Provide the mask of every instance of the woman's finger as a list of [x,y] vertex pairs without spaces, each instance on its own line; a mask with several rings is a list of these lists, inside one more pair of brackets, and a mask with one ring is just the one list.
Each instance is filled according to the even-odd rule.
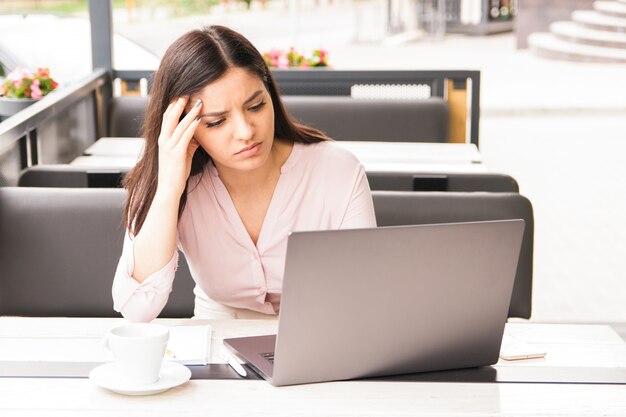
[[[183,132],[180,137],[180,139],[176,147],[180,149],[180,150],[188,148],[194,136],[196,130],[199,124],[201,119],[197,117],[195,117]],[[197,144],[195,140],[193,141]]]
[[[172,134],[172,146],[176,146],[178,142],[180,142],[182,136],[187,129],[194,124],[198,125],[197,124],[197,117],[200,111],[203,102],[199,99],[196,100],[191,108],[185,116],[177,125]],[[193,129],[195,130],[195,126]]]
[[180,97],[175,101],[170,104],[163,115],[163,119],[161,128],[161,132],[160,136],[165,139],[171,138],[174,133],[180,119],[180,117],[187,103],[188,99],[187,97]]

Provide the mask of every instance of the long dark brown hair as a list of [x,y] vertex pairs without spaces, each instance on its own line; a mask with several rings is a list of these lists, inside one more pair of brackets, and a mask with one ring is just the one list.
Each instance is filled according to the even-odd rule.
[[[158,139],[161,129],[162,117],[170,102],[179,97],[187,97],[199,92],[206,86],[222,77],[231,67],[243,68],[263,81],[270,95],[274,109],[274,137],[302,143],[314,143],[330,139],[325,134],[313,128],[295,122],[286,111],[280,98],[277,86],[267,65],[260,53],[244,36],[228,28],[221,26],[212,26],[197,30],[190,31],[175,41],[167,50],[154,77],[151,93],[142,128],[142,135],[145,141],[143,156],[125,178],[124,185],[129,191],[125,209],[125,224],[134,236],[138,233],[143,225],[157,188],[158,172]],[[203,148],[199,147],[193,157],[190,177],[199,174],[211,159]],[[180,199],[178,215],[179,220],[187,200],[187,186]]]

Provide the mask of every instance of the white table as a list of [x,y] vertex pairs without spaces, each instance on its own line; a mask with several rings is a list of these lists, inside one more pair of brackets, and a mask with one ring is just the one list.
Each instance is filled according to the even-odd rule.
[[131,156],[138,157],[143,152],[144,142],[144,138],[114,137],[103,137],[98,140],[87,148],[84,152],[85,155],[94,156]]
[[138,157],[132,156],[79,156],[70,162],[70,165],[75,166],[89,168],[99,168],[110,169],[112,168],[127,171],[134,167],[138,161]]
[[[157,396],[139,397],[126,397],[98,388],[87,379],[75,378],[0,378],[0,416],[134,416],[209,415],[232,416],[256,415],[281,416],[335,416],[496,415],[550,415],[569,416],[626,415],[626,385],[484,383],[440,383],[363,381],[336,382],[275,388],[263,381],[231,380],[194,380]],[[92,361],[95,357],[101,336],[110,328],[120,323],[122,319],[40,319],[0,317],[0,357],[4,360],[79,360]],[[523,366],[626,366],[626,344],[607,326],[583,325],[553,325],[514,323],[507,325],[507,333],[533,344],[539,344],[549,352],[545,359],[506,363],[500,362],[496,367]],[[203,321],[195,322],[213,325],[213,349],[219,349],[221,338],[246,334],[263,334],[275,330],[276,321],[254,320]],[[163,320],[166,325],[189,325],[192,320]]]
[[[487,168],[482,162],[482,158],[475,144],[399,142],[378,142],[336,141],[337,145],[351,152],[362,162],[367,172],[449,173],[474,173],[487,172]],[[144,143],[143,139],[139,138],[105,137],[98,140],[84,151],[85,156],[78,157],[70,163],[77,166],[130,169],[135,165],[143,149]]]
[[455,164],[478,164],[482,163],[482,157],[475,144],[445,143],[401,142],[352,141],[335,141],[337,145],[353,153],[359,160],[367,162],[428,163]]
[[[388,162],[416,162],[439,163],[482,163],[482,157],[475,144],[437,143],[405,142],[344,141],[335,141],[337,145],[351,152],[361,160]],[[143,152],[144,142],[143,138],[113,137],[102,137],[84,151],[84,155],[97,156],[138,156]]]

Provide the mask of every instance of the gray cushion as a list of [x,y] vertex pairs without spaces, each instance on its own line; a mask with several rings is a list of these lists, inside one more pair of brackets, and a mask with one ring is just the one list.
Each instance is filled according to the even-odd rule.
[[[113,307],[111,292],[112,281],[122,248],[124,229],[122,222],[122,212],[126,193],[124,189],[54,188],[37,188],[5,187],[0,189],[0,267],[2,271],[0,283],[0,315],[49,316],[86,316],[101,317],[118,316]],[[160,317],[190,317],[193,313],[193,282],[185,263],[182,259],[170,300]]]
[[515,219],[525,219],[525,228],[509,313],[510,317],[529,318],[531,314],[533,263],[534,219],[532,206],[529,200],[517,193],[492,193],[474,192],[470,193],[454,192],[406,192],[378,191],[373,193],[377,222],[379,226],[386,226],[492,220]]
[[[345,96],[282,96],[283,101],[289,112],[299,121],[312,126],[323,131],[336,140],[371,141],[447,142],[449,137],[449,112],[446,102],[439,97],[405,100],[396,99],[390,100],[356,99]],[[140,128],[148,97],[124,96],[112,99],[110,106],[109,136],[134,137],[140,136]]]
[[[467,192],[478,191],[501,192],[518,192],[519,188],[515,179],[505,174],[485,173],[466,174],[462,173],[441,173],[431,174],[425,173],[377,172],[366,172],[371,190],[408,191],[460,191]],[[128,171],[127,169],[111,168],[90,168],[65,164],[57,164],[53,165],[37,165],[29,167],[22,171],[18,180],[18,186],[27,187],[120,187],[122,178]]]
[[505,174],[489,173],[431,173],[375,172],[366,172],[371,190],[403,191],[441,191],[464,192],[519,192],[519,188],[516,180],[510,176]]
[[87,187],[98,188],[102,188],[121,187],[121,181],[129,169],[84,167],[65,164],[52,164],[48,165],[34,165],[23,170],[20,174],[17,185],[21,187],[56,187],[79,188]]
[[369,141],[424,142],[447,142],[449,137],[449,114],[447,105],[443,99],[436,97],[427,99],[399,100],[355,99],[343,96],[283,96],[283,101],[288,110],[297,120],[321,130],[336,140]]
[[112,97],[109,109],[109,136],[116,137],[137,137],[141,136],[140,130],[148,100],[148,97],[136,96]]
[[[111,285],[122,247],[124,228],[122,221],[122,213],[126,192],[120,189],[2,187],[0,191],[0,315],[49,316],[117,316],[113,309]],[[380,226],[521,218],[527,221],[509,315],[517,317],[529,317],[531,309],[533,242],[533,221],[532,206],[526,198],[516,193],[399,192],[375,191],[373,195],[377,219]],[[193,283],[185,259],[181,258],[172,293],[161,317],[190,317],[193,313]]]

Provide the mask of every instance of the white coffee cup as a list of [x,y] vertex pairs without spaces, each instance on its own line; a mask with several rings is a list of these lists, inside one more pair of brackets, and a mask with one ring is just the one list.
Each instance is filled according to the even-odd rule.
[[158,381],[160,371],[169,337],[169,329],[161,325],[149,323],[137,323],[124,325],[114,328],[109,332],[105,340],[108,348],[113,354],[115,358],[115,371],[121,382],[130,385],[147,385]]

